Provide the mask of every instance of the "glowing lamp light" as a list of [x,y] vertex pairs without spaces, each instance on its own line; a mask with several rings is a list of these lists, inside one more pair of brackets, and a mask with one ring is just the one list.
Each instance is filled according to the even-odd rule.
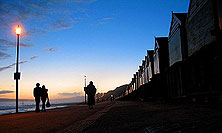
[[19,26],[18,24],[18,27],[16,29],[16,34],[19,35],[20,35],[22,30]]

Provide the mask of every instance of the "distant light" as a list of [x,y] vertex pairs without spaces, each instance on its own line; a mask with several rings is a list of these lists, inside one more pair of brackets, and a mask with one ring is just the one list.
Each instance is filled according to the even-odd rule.
[[22,30],[19,26],[18,24],[18,27],[16,29],[16,34],[19,35],[20,35]]

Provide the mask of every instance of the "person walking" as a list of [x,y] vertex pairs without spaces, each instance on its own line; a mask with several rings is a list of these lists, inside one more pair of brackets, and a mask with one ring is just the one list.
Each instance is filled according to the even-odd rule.
[[92,81],[89,82],[91,83],[87,86],[86,91],[87,96],[88,94],[88,104],[89,108],[93,108],[93,105],[95,105],[95,98],[96,90],[95,86],[94,86]]
[[48,89],[45,88],[45,84],[44,86],[43,84],[42,88],[41,92],[42,90],[41,94],[42,106],[42,110],[40,111],[45,112],[46,112],[45,105],[47,99],[49,102],[48,93]]
[[41,89],[39,82],[38,84],[37,82],[36,86],[33,91],[33,94],[35,98],[36,106],[35,112],[40,112],[39,105],[40,101]]

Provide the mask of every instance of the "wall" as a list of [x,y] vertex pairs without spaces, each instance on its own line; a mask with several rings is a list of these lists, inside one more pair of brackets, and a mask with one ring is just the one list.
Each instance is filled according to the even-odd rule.
[[[214,21],[213,6],[211,0],[208,0],[210,1],[204,2],[202,2],[206,4],[202,5],[199,2],[200,8],[196,7],[196,12],[191,14],[191,10],[188,16],[188,22],[186,26],[187,33],[188,49],[188,56],[190,56],[200,49],[202,47],[208,44],[209,44],[215,40],[215,37],[211,35],[211,31],[215,29]],[[194,7],[192,6],[197,6],[196,4],[192,3],[190,9],[194,10]]]
[[154,61],[154,74],[156,74],[160,73],[159,60],[159,56],[158,49],[156,49],[154,53],[154,57],[153,55]]
[[222,0],[218,0],[217,5],[218,9],[218,13],[219,23],[220,30],[222,30]]
[[169,41],[168,45],[169,47],[169,61],[171,67],[174,63],[175,63],[179,61],[182,61],[182,57],[181,44],[180,30],[179,28],[171,38]]

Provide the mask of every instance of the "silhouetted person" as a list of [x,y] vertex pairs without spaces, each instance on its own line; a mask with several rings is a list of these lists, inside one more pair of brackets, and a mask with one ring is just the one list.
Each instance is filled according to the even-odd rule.
[[87,86],[86,91],[87,96],[88,94],[88,104],[89,108],[93,108],[93,105],[95,105],[95,98],[96,90],[95,86],[94,86],[92,81],[89,82],[91,83]]
[[109,96],[111,97],[111,101],[114,101],[115,100],[113,95]]
[[35,98],[36,106],[35,112],[39,112],[40,111],[39,106],[40,101],[41,91],[42,90],[39,83],[37,83],[35,88],[34,89],[33,93]]
[[41,93],[42,107],[42,112],[45,112],[46,111],[45,107],[46,99],[49,100],[48,95],[48,89],[45,88],[45,85],[43,85],[42,88]]

